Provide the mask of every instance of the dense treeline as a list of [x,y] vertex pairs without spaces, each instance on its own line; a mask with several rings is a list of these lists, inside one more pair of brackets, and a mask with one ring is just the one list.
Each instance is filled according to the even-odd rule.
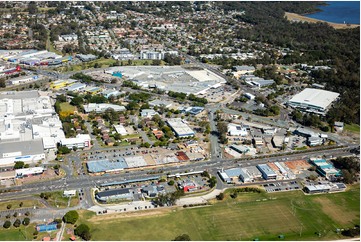
[[[348,123],[352,122],[359,123],[360,111],[360,94],[359,96],[360,82],[360,32],[359,28],[337,30],[326,24],[318,23],[289,22],[284,16],[285,12],[307,13],[317,11],[317,2],[261,2],[216,2],[219,6],[227,11],[234,10],[245,11],[245,15],[236,15],[239,20],[252,24],[253,28],[239,28],[237,34],[239,38],[260,42],[264,42],[273,45],[294,50],[293,54],[285,56],[280,62],[286,64],[299,63],[303,63],[323,65],[330,65],[334,70],[330,72],[324,71],[319,71],[312,73],[316,83],[327,82],[327,90],[336,91],[341,93],[341,100],[332,108],[327,117],[330,124],[335,120],[340,120]],[[270,63],[274,61],[270,58]]]

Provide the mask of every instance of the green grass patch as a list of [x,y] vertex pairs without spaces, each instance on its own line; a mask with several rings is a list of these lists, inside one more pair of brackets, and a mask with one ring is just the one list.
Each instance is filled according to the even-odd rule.
[[70,113],[76,111],[76,107],[71,105],[72,104],[66,103],[68,102],[64,102],[60,104],[60,108],[62,112],[68,112]]
[[[41,203],[37,200],[12,200],[5,202],[1,202],[0,205],[0,211],[4,211],[8,210],[7,207],[10,203],[11,207],[11,211],[13,209],[28,208],[32,208],[35,206],[39,207],[43,207],[43,204]],[[21,207],[20,205],[21,201],[23,203]]]
[[[58,191],[54,192],[47,193],[50,194],[50,197],[46,200],[49,205],[56,208],[65,208],[68,206],[68,202],[69,198],[68,197],[64,197],[63,195],[63,191]],[[76,206],[79,202],[77,194],[76,196],[70,198],[71,199],[69,207],[71,207]]]
[[138,138],[142,137],[138,134],[128,134],[130,135],[126,135],[122,136],[122,139],[134,138]]
[[360,133],[360,126],[356,124],[345,124],[344,128],[347,132],[348,131],[356,133]]
[[[159,210],[157,215],[152,214],[144,216],[113,218],[109,215],[104,217],[96,216],[89,214],[81,214],[81,221],[90,225],[93,240],[171,240],[184,233],[189,235],[192,240],[252,240],[256,238],[263,240],[277,240],[280,234],[285,236],[284,240],[323,240],[344,239],[342,235],[336,234],[336,228],[347,228],[359,223],[360,209],[360,194],[359,185],[353,187],[346,192],[334,194],[310,195],[305,195],[300,191],[269,194],[265,193],[239,193],[236,199],[230,198],[228,191],[223,201],[213,201],[211,206],[187,209],[179,208],[174,208],[167,210]],[[331,211],[338,211],[331,215]],[[346,218],[342,214],[347,214]]]
[[294,149],[296,150],[306,150],[309,148],[306,146],[302,146],[304,147],[298,147]]
[[[33,240],[33,233],[35,230],[35,228],[36,224],[32,223],[27,226],[22,225],[18,228],[16,228],[12,226],[8,229],[4,229],[1,225],[0,231],[0,240],[3,241],[29,241]],[[3,223],[0,224],[2,225]]]

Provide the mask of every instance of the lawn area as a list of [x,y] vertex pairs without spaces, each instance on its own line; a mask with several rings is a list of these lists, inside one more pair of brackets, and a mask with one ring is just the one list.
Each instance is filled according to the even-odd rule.
[[[66,208],[67,207],[69,198],[68,197],[64,197],[62,191],[57,191],[55,192],[50,192],[51,196],[46,200],[49,205],[53,207],[64,208]],[[70,203],[70,207],[76,206],[79,203],[78,196],[74,196],[76,197],[72,197]]]
[[[8,210],[7,207],[8,204],[10,204],[12,205],[11,209],[29,208],[33,208],[35,206],[39,207],[43,207],[43,204],[41,203],[37,200],[31,200],[27,199],[29,200],[12,200],[0,203],[0,211],[4,211]],[[22,207],[20,207],[20,204],[22,201],[23,203]]]
[[60,104],[61,112],[72,113],[75,111],[76,111],[76,107],[71,105],[72,104],[66,103],[68,102],[64,102]]
[[0,241],[29,241],[33,240],[33,233],[35,230],[35,225],[33,222],[26,227],[23,225],[22,224],[19,228],[15,228],[12,226],[8,229],[4,229],[1,225],[0,234]]
[[89,213],[81,214],[81,221],[89,225],[92,233],[92,240],[171,240],[184,233],[189,235],[192,240],[252,240],[256,238],[263,240],[278,240],[280,234],[284,235],[286,240],[328,240],[345,238],[335,232],[336,228],[347,228],[359,224],[360,212],[360,199],[359,184],[343,193],[315,195],[305,195],[300,191],[269,194],[263,193],[259,194],[253,193],[241,194],[235,199],[230,198],[227,192],[224,201],[213,201],[211,206],[195,208],[173,208],[139,212],[133,217],[125,214],[98,216]]
[[344,128],[347,132],[348,131],[356,133],[360,133],[360,126],[356,124],[345,124]]

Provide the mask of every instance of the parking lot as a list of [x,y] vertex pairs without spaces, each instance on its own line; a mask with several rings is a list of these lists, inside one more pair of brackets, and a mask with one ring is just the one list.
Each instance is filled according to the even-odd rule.
[[296,190],[298,190],[302,187],[295,181],[290,181],[288,182],[276,182],[265,184],[263,186],[268,193],[274,192],[289,191]]

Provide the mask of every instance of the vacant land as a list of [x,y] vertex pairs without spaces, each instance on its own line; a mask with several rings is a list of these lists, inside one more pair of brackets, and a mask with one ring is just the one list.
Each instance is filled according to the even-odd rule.
[[329,24],[331,26],[336,29],[343,29],[359,27],[359,25],[355,24],[344,24],[334,23],[316,19],[293,13],[290,13],[286,12],[285,15],[288,20],[293,21],[302,22],[306,22],[315,23],[320,22]]
[[60,104],[61,111],[66,112],[72,112],[76,111],[76,107],[75,107],[70,104],[66,102],[64,102]]
[[96,216],[88,212],[82,213],[81,220],[92,228],[93,240],[172,240],[178,235],[185,233],[189,235],[192,240],[252,240],[257,238],[261,240],[278,240],[279,235],[284,235],[286,240],[328,240],[345,238],[335,232],[337,228],[347,228],[359,223],[360,211],[360,199],[359,184],[343,193],[315,195],[304,195],[301,191],[270,194],[263,193],[259,194],[249,193],[239,194],[237,198],[232,200],[227,192],[224,201],[213,201],[211,206],[196,208],[166,208],[153,211],[130,214],[124,214]]

